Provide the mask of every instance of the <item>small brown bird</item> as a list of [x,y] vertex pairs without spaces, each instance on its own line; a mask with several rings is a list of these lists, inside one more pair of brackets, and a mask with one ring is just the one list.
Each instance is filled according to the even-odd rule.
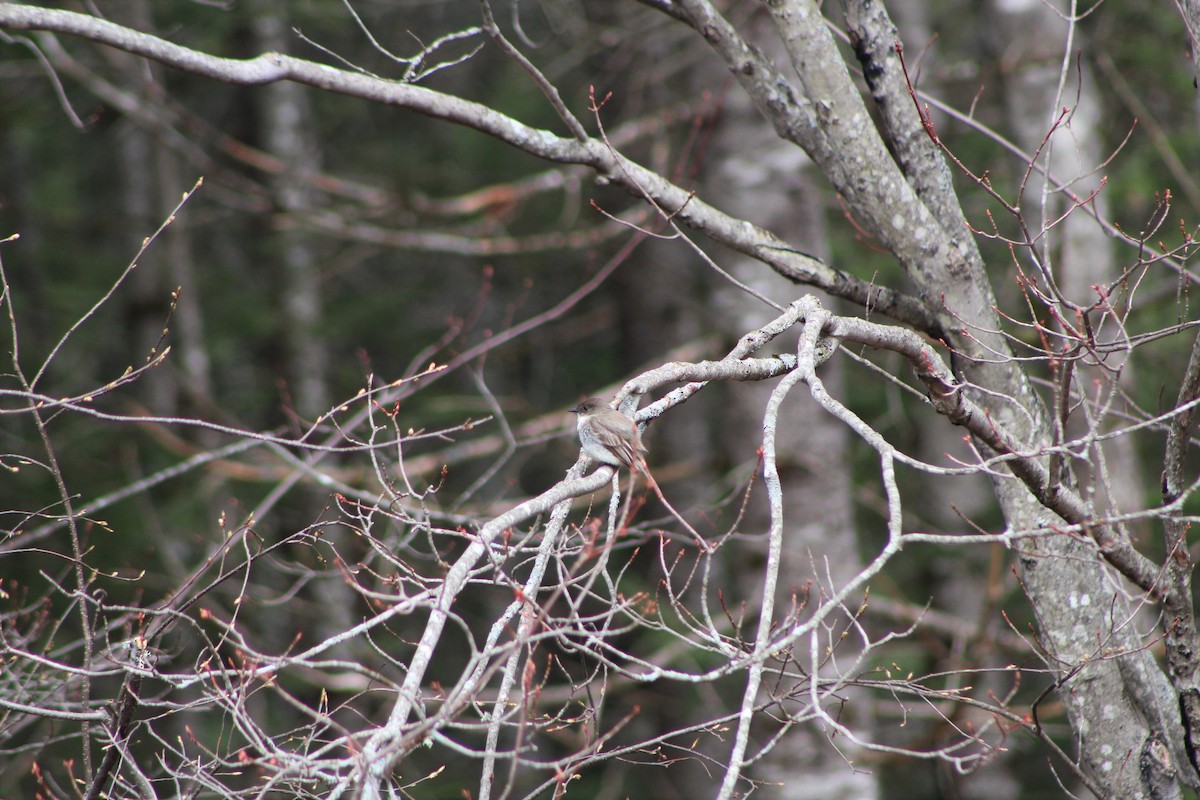
[[[698,532],[669,503],[651,474],[643,456],[646,450],[641,441],[639,430],[635,422],[620,412],[610,409],[598,398],[588,398],[570,411],[578,415],[577,430],[583,451],[594,461],[614,467],[626,467],[631,470],[630,487],[631,493],[637,473],[642,473],[650,487],[661,502],[693,537],[703,553],[711,553],[712,549]],[[623,530],[631,506],[628,502],[620,525]]]
[[593,397],[584,401],[570,411],[578,415],[577,430],[583,451],[591,458],[599,463],[617,467],[623,466],[636,471],[643,461],[642,454],[646,452],[635,422],[620,412],[607,407],[601,399]]

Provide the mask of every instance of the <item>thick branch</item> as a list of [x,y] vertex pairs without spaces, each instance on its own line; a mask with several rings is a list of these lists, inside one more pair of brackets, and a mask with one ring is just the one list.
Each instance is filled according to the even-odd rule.
[[934,214],[948,237],[958,240],[970,237],[969,229],[953,184],[951,173],[945,158],[925,129],[909,92],[908,82],[896,51],[900,37],[883,3],[854,0],[847,5],[848,33],[880,116],[882,131],[900,167],[922,201]]
[[[1180,519],[1177,510],[1165,522],[1166,579],[1172,590],[1165,608],[1165,624],[1166,660],[1169,675],[1181,699],[1180,705],[1185,729],[1186,749],[1191,769],[1200,775],[1200,650],[1192,599],[1192,556],[1186,539],[1189,524]],[[1169,504],[1174,503],[1183,493],[1186,482],[1184,477],[1185,459],[1195,418],[1194,400],[1200,396],[1200,337],[1196,337],[1175,406],[1186,409],[1173,418],[1168,430],[1162,485],[1163,501]]]
[[1096,543],[1104,557],[1124,575],[1142,589],[1161,600],[1171,592],[1164,583],[1157,565],[1134,548],[1130,542],[1117,534],[1111,526],[1095,519],[1083,498],[1057,481],[1053,481],[1037,450],[1029,448],[1019,437],[999,423],[983,408],[970,399],[949,368],[933,348],[913,332],[848,317],[834,317],[826,332],[837,339],[895,351],[906,358],[928,391],[928,396],[937,411],[964,428],[1000,456],[1011,456],[1004,463],[1025,485],[1041,504],[1071,524],[1080,526]]
[[165,41],[160,38],[87,15],[29,6],[0,3],[0,28],[15,30],[46,30],[73,35],[139,55],[177,69],[236,85],[261,85],[284,80],[416,112],[478,130],[526,152],[552,162],[588,165],[605,180],[622,186],[640,197],[644,192],[662,208],[721,244],[766,263],[786,279],[819,288],[937,336],[937,322],[920,300],[861,280],[790,248],[788,243],[766,230],[723,213],[650,170],[615,154],[599,139],[562,138],[546,130],[530,127],[485,105],[458,98],[418,86],[333,67],[277,53],[265,53],[247,60],[217,57]]

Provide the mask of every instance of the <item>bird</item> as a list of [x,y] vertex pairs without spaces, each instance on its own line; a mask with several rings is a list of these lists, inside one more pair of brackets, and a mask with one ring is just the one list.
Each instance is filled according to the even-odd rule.
[[[647,451],[642,443],[639,430],[634,420],[620,412],[609,408],[600,398],[591,397],[569,410],[577,415],[577,431],[583,451],[593,460],[605,465],[630,468],[629,491],[631,496],[637,473],[641,472],[659,500],[694,538],[702,553],[710,553],[714,550],[695,529],[690,525],[668,501],[650,472],[643,454]],[[627,502],[620,527],[624,528],[630,506]]]
[[577,415],[577,430],[583,452],[598,463],[616,467],[625,467],[635,471],[644,463],[643,455],[646,451],[636,424],[631,418],[618,411],[608,408],[600,398],[593,397],[585,400],[569,411]]

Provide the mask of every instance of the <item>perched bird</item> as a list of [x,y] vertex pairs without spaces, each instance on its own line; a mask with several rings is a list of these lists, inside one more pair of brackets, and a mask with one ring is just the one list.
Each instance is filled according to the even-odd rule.
[[601,399],[592,397],[584,401],[570,411],[577,414],[577,431],[583,451],[592,459],[600,463],[616,467],[623,466],[635,471],[643,461],[642,455],[646,450],[642,443],[637,425],[634,421],[620,412],[607,407]]
[[[631,494],[637,473],[643,473],[648,484],[662,503],[692,536],[703,553],[710,553],[714,551],[698,532],[669,503],[651,474],[643,456],[646,450],[642,443],[637,425],[630,417],[609,408],[598,398],[588,398],[570,411],[577,415],[577,430],[583,451],[594,461],[614,467],[626,467],[631,470],[629,490]],[[624,528],[631,504],[626,503],[626,509],[619,527]]]

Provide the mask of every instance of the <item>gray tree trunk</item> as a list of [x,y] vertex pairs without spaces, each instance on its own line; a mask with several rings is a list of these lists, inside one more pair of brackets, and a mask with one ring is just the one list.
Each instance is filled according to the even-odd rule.
[[[328,348],[318,329],[322,318],[321,266],[317,259],[314,238],[305,231],[303,217],[313,211],[316,201],[310,180],[320,169],[320,148],[315,136],[312,110],[306,89],[291,82],[275,82],[261,89],[260,117],[268,151],[291,169],[272,180],[281,225],[276,234],[281,285],[280,310],[282,318],[281,331],[287,355],[286,370],[296,411],[309,419],[329,409],[331,397],[328,385],[329,363]],[[259,52],[287,52],[293,38],[286,4],[276,0],[256,0],[259,11],[256,26]]]
[[[853,511],[854,500],[847,428],[832,418],[803,390],[791,395],[777,432],[778,467],[783,490],[786,539],[780,567],[777,608],[790,609],[793,597],[813,603],[843,587],[863,566]],[[768,229],[785,232],[797,249],[827,260],[826,220],[815,168],[800,149],[765,130],[745,91],[730,89],[723,98],[712,142],[704,196],[719,197],[725,210]],[[850,740],[831,741],[822,725],[804,721],[791,727],[765,755],[752,775],[763,782],[762,795],[780,800],[868,800],[881,796],[877,772],[852,766],[864,755]],[[728,464],[754,465],[762,436],[763,414],[774,386],[766,381],[724,386],[719,445]],[[759,326],[775,314],[758,298],[721,280],[713,301],[719,312],[713,316],[730,339]],[[719,264],[761,295],[784,304],[799,294],[799,288],[744,256],[733,254]],[[867,741],[874,740],[874,709],[869,694],[855,692],[840,720]],[[760,481],[740,529],[757,535],[768,529],[770,521]],[[731,566],[740,574],[761,577],[762,541],[733,550],[751,563]],[[859,651],[853,638],[840,642],[825,677],[837,677],[838,665],[852,662]],[[824,384],[835,395],[843,394],[842,360],[834,360],[822,369]],[[804,714],[804,701],[781,704],[787,713]],[[759,735],[765,740],[779,730],[765,724]],[[761,46],[778,49],[766,36]]]

